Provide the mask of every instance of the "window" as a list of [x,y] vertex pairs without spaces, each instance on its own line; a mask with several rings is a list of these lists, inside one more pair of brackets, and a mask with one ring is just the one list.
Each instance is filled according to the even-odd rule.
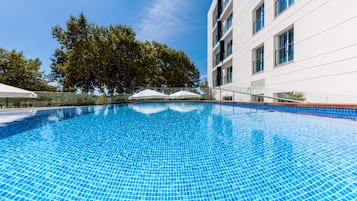
[[264,94],[260,94],[256,95],[252,95],[252,100],[251,98],[252,102],[264,102]]
[[264,46],[262,46],[254,50],[254,54],[253,67],[253,74],[263,71],[264,71]]
[[223,28],[223,34],[221,35],[223,35],[229,30],[232,25],[233,21],[233,12],[228,18],[225,23],[225,26]]
[[219,86],[223,85],[222,84],[222,69],[221,67],[217,67],[217,69],[213,71],[213,85],[214,87]]
[[226,75],[224,81],[225,84],[232,83],[232,66],[231,66],[227,68],[226,71]]
[[278,43],[278,48],[275,52],[275,55],[276,65],[283,64],[294,60],[294,28],[291,28],[291,29],[281,34],[277,37]]
[[224,9],[228,4],[230,0],[222,0],[222,12]]
[[230,56],[232,54],[232,50],[233,42],[232,40],[228,42],[226,52],[226,57]]
[[214,48],[219,41],[218,36],[218,35],[217,31],[214,32],[213,41],[213,46]]
[[275,3],[275,15],[277,16],[289,7],[294,3],[294,0],[276,0]]
[[213,15],[213,20],[212,27],[215,27],[217,24],[219,18],[218,13],[218,9],[216,6],[216,10],[215,8]]
[[253,25],[253,33],[255,33],[262,29],[264,26],[264,4],[261,5],[261,6],[256,9],[254,14],[252,15],[255,16],[254,22]]
[[218,65],[220,62],[220,53],[217,53],[215,57],[215,65]]

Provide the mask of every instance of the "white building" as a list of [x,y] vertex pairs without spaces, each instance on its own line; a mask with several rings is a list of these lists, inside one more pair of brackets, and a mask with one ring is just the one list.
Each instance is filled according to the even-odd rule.
[[[347,103],[357,103],[357,0],[213,0],[208,15],[208,81],[209,87],[217,89],[227,89],[246,92],[268,96],[283,97],[285,93],[293,91],[303,92],[306,99],[310,102]],[[222,90],[219,94],[213,93],[217,100],[226,96],[236,101],[260,100],[260,98],[229,93]],[[273,101],[265,98],[264,101]]]

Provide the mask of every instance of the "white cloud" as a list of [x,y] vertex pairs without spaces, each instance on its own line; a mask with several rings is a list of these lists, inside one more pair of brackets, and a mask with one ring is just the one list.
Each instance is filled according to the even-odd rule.
[[191,29],[188,19],[189,19],[190,6],[191,0],[153,0],[151,4],[144,8],[143,14],[141,19],[138,25],[138,32],[137,30],[139,40],[156,40],[162,42],[167,42],[175,37],[181,33]]

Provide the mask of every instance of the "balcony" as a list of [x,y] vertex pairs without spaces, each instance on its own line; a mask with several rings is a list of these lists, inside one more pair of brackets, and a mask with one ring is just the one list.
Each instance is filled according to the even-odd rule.
[[286,45],[276,50],[275,51],[275,66],[276,66],[290,62],[294,60],[294,44],[292,43],[288,44],[286,44]]

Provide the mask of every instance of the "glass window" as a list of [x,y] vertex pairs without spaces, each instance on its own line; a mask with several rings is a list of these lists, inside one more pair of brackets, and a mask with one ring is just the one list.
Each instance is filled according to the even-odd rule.
[[218,7],[216,7],[213,14],[213,23],[212,24],[214,28],[217,24],[219,18],[218,13]]
[[226,56],[227,57],[232,54],[232,51],[233,41],[231,41],[233,40],[229,41],[227,45]]
[[233,12],[228,18],[225,23],[225,25],[223,25],[223,34],[221,35],[223,35],[229,30],[232,25],[233,21]]
[[294,3],[294,0],[276,0],[275,5],[276,12],[276,16],[283,12],[286,9]]
[[226,72],[226,76],[225,83],[232,83],[232,66],[228,68],[227,68]]
[[213,47],[215,47],[215,46],[218,42],[218,35],[217,31],[215,31],[213,37]]
[[220,62],[220,53],[217,53],[215,59],[215,65],[218,65]]
[[255,73],[259,72],[264,71],[264,46],[260,47],[255,50],[255,60],[253,62],[253,73]]
[[228,4],[230,0],[223,0],[222,3],[222,10],[224,10],[224,9]]
[[278,50],[276,50],[276,64],[281,64],[289,62],[294,60],[294,30],[293,28],[289,30],[278,36]]
[[255,21],[253,25],[253,27],[254,33],[258,32],[260,30],[264,27],[264,4],[262,4],[255,12]]
[[264,102],[264,94],[259,94],[257,95],[252,95],[252,102]]

